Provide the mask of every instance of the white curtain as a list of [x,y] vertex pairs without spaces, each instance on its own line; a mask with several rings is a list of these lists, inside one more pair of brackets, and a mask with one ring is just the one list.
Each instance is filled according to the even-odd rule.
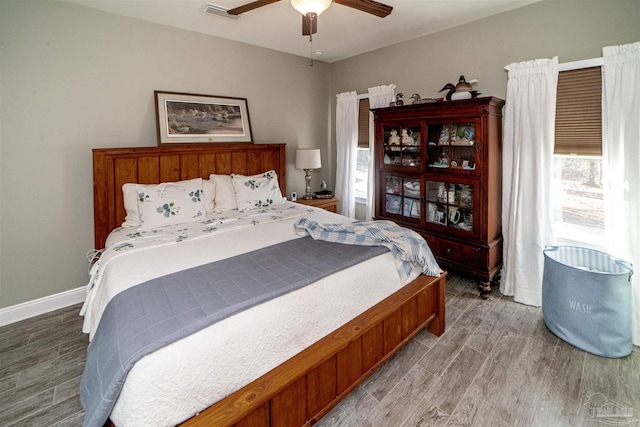
[[339,200],[337,209],[340,214],[348,217],[355,218],[355,187],[356,179],[355,175],[357,158],[358,114],[359,107],[357,95],[355,91],[351,91],[336,95],[337,99],[336,112],[336,147],[337,151],[336,182],[335,195]]
[[503,244],[503,267],[501,277],[500,290],[504,295],[513,296],[515,301],[529,305],[540,306],[544,263],[543,251],[545,246],[554,244],[551,186],[553,167],[553,157],[557,82],[558,76],[558,58],[542,59],[507,65],[508,79],[504,119],[503,146],[503,197],[502,206]]
[[603,151],[606,188],[605,212],[609,253],[633,263],[636,272],[632,277],[633,344],[640,345],[640,169],[640,42],[603,48],[604,114],[604,136]]
[[[370,220],[374,217],[375,199],[375,186],[376,180],[374,168],[375,126],[373,113],[369,112],[369,158],[368,189],[367,198],[366,219]],[[369,107],[373,109],[389,106],[390,102],[394,100],[396,84],[389,85],[384,85],[368,88],[369,98]]]

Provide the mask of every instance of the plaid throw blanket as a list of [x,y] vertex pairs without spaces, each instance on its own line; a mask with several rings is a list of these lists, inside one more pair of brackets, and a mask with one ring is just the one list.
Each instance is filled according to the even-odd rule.
[[394,258],[399,275],[402,279],[408,278],[412,271],[411,263],[419,263],[422,267],[422,273],[433,276],[437,276],[443,272],[437,263],[431,251],[423,237],[413,230],[401,227],[391,221],[359,221],[347,224],[322,224],[302,217],[294,225],[297,235],[309,235],[315,240],[320,240],[353,245],[376,246],[385,246],[390,250]]

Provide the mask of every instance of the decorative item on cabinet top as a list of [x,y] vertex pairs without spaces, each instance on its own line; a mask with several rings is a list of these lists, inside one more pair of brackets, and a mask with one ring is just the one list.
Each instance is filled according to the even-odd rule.
[[464,75],[461,75],[457,84],[448,83],[438,92],[448,91],[445,97],[447,101],[469,99],[477,97],[480,93],[473,89],[472,84],[478,83],[477,79],[466,81]]
[[414,93],[411,97],[413,100],[412,104],[416,104],[433,103],[440,101],[443,98],[421,98],[421,97],[418,93]]

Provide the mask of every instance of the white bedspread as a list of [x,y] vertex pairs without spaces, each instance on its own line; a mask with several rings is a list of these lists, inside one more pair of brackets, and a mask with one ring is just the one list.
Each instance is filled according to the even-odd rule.
[[[349,269],[338,272],[313,284],[230,317],[141,359],[130,372],[111,416],[117,426],[151,426],[174,425],[192,416],[267,372],[394,292],[419,275],[420,267],[407,279],[400,279],[391,253],[386,253]],[[107,242],[113,246],[134,242],[134,246],[110,255],[107,251],[93,276],[94,283],[83,309],[86,331],[93,335],[105,306],[114,295],[126,288],[172,272],[222,259],[298,237],[292,224],[302,216],[321,222],[337,223],[352,221],[347,218],[321,210],[287,202],[279,211],[289,210],[290,216],[267,213],[248,221],[252,224],[235,227],[225,225],[233,222],[245,224],[246,220],[227,219],[216,225],[216,232],[200,233],[202,226],[177,227],[170,233],[152,237],[128,236],[129,231],[120,231]],[[175,233],[189,237],[177,243]],[[156,241],[140,244],[144,239]],[[223,220],[208,218],[213,222]]]

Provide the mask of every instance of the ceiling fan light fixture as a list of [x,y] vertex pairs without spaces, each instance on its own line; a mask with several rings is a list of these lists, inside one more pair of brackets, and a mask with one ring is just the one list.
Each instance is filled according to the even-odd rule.
[[306,16],[309,13],[314,13],[317,15],[319,15],[329,7],[332,1],[333,0],[291,0],[291,4],[297,11]]

